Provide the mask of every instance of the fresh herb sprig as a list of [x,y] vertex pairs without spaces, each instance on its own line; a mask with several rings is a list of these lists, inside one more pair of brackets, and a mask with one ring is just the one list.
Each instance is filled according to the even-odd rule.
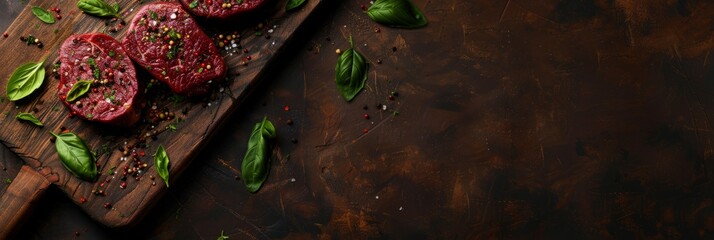
[[56,137],[55,146],[59,157],[64,167],[71,173],[77,177],[87,181],[94,181],[98,174],[95,162],[96,160],[94,154],[89,149],[83,140],[74,133],[68,132],[57,134],[49,132]]
[[33,6],[31,10],[34,15],[43,22],[47,23],[48,24],[52,24],[56,22],[54,15],[45,9],[37,6]]
[[22,65],[16,69],[8,80],[6,88],[6,93],[9,101],[17,101],[30,95],[41,86],[45,78],[44,59],[36,63],[31,62]]
[[305,0],[289,0],[286,5],[286,11],[290,11],[294,9],[296,9],[301,6],[307,1]]
[[31,113],[21,112],[16,115],[16,119],[26,121],[38,126],[42,127],[43,125],[43,123],[39,120]]
[[167,153],[162,145],[159,145],[159,146],[154,156],[154,162],[158,175],[162,178],[165,183],[168,188],[169,186],[169,172],[168,170],[170,161],[169,157]]
[[354,49],[352,37],[350,35],[350,48],[341,54],[338,59],[336,67],[336,81],[337,87],[343,97],[347,102],[352,101],[357,94],[363,89],[368,76],[367,73],[369,65],[363,55],[362,55]]
[[373,4],[371,5],[367,11],[367,15],[373,20],[377,22],[391,27],[404,28],[419,28],[427,25],[428,21],[420,9],[413,4],[410,0],[378,0]]
[[249,138],[247,151],[243,159],[241,167],[243,181],[249,192],[254,193],[259,190],[267,178],[269,171],[269,162],[270,146],[271,140],[276,137],[276,133],[274,125],[265,116],[261,122],[256,123]]
[[117,3],[111,5],[107,3],[103,0],[78,0],[77,7],[85,13],[99,17],[111,17],[122,18],[119,14],[119,4]]
[[81,80],[76,82],[68,92],[65,98],[67,102],[71,103],[75,101],[89,92],[90,88],[93,81],[91,80]]

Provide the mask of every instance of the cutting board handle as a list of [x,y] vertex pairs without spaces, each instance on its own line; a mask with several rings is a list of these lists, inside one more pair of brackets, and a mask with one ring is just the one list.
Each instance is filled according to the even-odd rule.
[[42,175],[28,166],[23,166],[20,171],[0,199],[0,239],[9,239],[11,233],[16,227],[21,225],[28,215],[34,204],[50,185],[50,182]]

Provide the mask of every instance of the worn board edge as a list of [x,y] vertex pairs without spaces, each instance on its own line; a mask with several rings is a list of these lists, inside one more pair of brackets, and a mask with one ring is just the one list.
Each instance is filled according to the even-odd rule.
[[[27,164],[37,169],[58,186],[76,203],[94,219],[110,227],[122,227],[129,226],[144,215],[166,190],[159,178],[155,187],[150,186],[149,181],[141,181],[132,189],[124,189],[124,193],[112,194],[102,197],[96,197],[90,194],[90,190],[97,187],[104,178],[94,183],[83,182],[70,175],[61,166],[54,149],[49,143],[47,131],[58,132],[61,126],[65,126],[69,129],[83,129],[79,134],[85,138],[90,146],[96,146],[101,142],[98,138],[85,137],[97,132],[100,127],[75,119],[64,118],[58,121],[46,122],[44,128],[39,129],[14,121],[14,114],[31,109],[43,103],[53,106],[42,106],[46,109],[59,107],[62,114],[69,113],[56,99],[56,81],[48,77],[39,94],[34,94],[29,102],[10,103],[6,101],[0,104],[0,108],[5,115],[0,121],[4,125],[12,124],[18,131],[0,131],[0,141],[21,157]],[[204,146],[207,140],[216,133],[227,117],[234,112],[253,84],[266,70],[265,66],[274,60],[274,55],[282,49],[300,26],[322,1],[314,0],[308,2],[301,9],[278,17],[275,23],[280,25],[270,42],[276,42],[275,47],[262,50],[252,56],[257,59],[251,62],[245,69],[239,68],[242,73],[230,86],[231,96],[222,95],[213,111],[201,110],[192,110],[191,114],[198,112],[211,114],[208,124],[194,124],[174,133],[162,135],[154,143],[164,145],[172,159],[172,164],[170,169],[172,182],[181,174]],[[52,6],[36,0],[30,2],[7,30],[12,36],[3,40],[0,50],[14,53],[13,62],[0,67],[0,75],[9,76],[14,68],[25,62],[46,58],[51,62],[56,56],[56,51],[63,40],[72,33],[95,32],[103,25],[103,21],[81,13],[77,10],[68,10],[67,6],[63,11],[70,12],[54,25],[40,25],[33,30],[27,24],[36,26],[39,21],[26,21],[35,18],[30,11],[31,6],[40,6],[48,8]],[[13,38],[36,32],[50,33],[54,29],[65,29],[49,40],[43,39],[46,48],[40,49],[11,42],[19,40]],[[250,36],[242,41],[247,48],[258,41],[266,41],[260,37]],[[227,66],[237,66],[240,62],[240,57],[226,59]],[[101,172],[117,158],[113,153],[102,165]],[[125,0],[121,5],[128,9],[137,7],[135,2],[129,3]],[[118,189],[119,181],[111,181],[106,188]],[[114,207],[110,210],[103,209],[104,201],[113,203]],[[84,29],[76,23],[80,20],[90,22]],[[193,143],[187,147],[174,143],[189,141]],[[39,146],[27,146],[33,142],[46,142]],[[80,203],[80,197],[87,197],[87,203]],[[51,63],[46,61],[45,66],[49,73]],[[120,40],[122,33],[112,35]],[[134,16],[130,14],[125,19],[130,19]],[[0,88],[4,91],[5,83]],[[12,138],[20,136],[19,140]],[[45,98],[50,101],[41,101]]]

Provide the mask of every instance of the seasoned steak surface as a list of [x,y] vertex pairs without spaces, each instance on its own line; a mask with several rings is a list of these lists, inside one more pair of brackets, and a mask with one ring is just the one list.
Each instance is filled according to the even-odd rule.
[[[88,120],[122,126],[132,125],[138,121],[140,114],[134,106],[137,102],[138,84],[134,67],[123,47],[118,41],[107,35],[92,33],[90,34],[73,35],[66,39],[60,49],[59,57],[61,64],[59,71],[61,77],[58,89],[58,95],[63,104],[71,109],[72,114]],[[67,95],[77,81],[92,81],[88,92],[72,102],[67,102]]]
[[165,83],[176,93],[192,96],[206,93],[211,80],[222,77],[226,69],[224,61],[211,40],[199,27],[186,11],[182,9],[180,5],[173,3],[154,3],[146,5],[139,10],[130,24],[127,34],[122,42],[129,56],[138,64],[146,69],[157,79]]
[[267,0],[195,0],[179,0],[184,7],[186,9],[195,15],[198,16],[210,18],[215,18],[226,19],[244,13],[250,12],[261,7]]

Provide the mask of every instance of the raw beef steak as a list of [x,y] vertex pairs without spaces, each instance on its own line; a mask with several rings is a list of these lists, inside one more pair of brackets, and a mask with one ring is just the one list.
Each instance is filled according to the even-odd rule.
[[227,19],[243,13],[250,12],[261,7],[263,4],[270,0],[179,0],[187,10],[197,16],[209,18]]
[[200,95],[207,92],[211,80],[222,77],[226,69],[224,61],[211,40],[199,27],[186,11],[182,10],[180,5],[172,3],[153,3],[145,6],[139,10],[132,21],[125,37],[122,42],[129,56],[137,63],[146,69],[156,78],[165,83],[176,93],[191,96]]
[[[134,107],[137,102],[138,84],[134,66],[120,43],[108,35],[95,33],[89,34],[73,35],[66,39],[60,49],[59,57],[60,61],[60,81],[58,89],[58,95],[63,104],[71,109],[72,114],[88,120],[122,126],[132,125],[140,119],[140,112]],[[76,88],[72,90],[76,83]]]

